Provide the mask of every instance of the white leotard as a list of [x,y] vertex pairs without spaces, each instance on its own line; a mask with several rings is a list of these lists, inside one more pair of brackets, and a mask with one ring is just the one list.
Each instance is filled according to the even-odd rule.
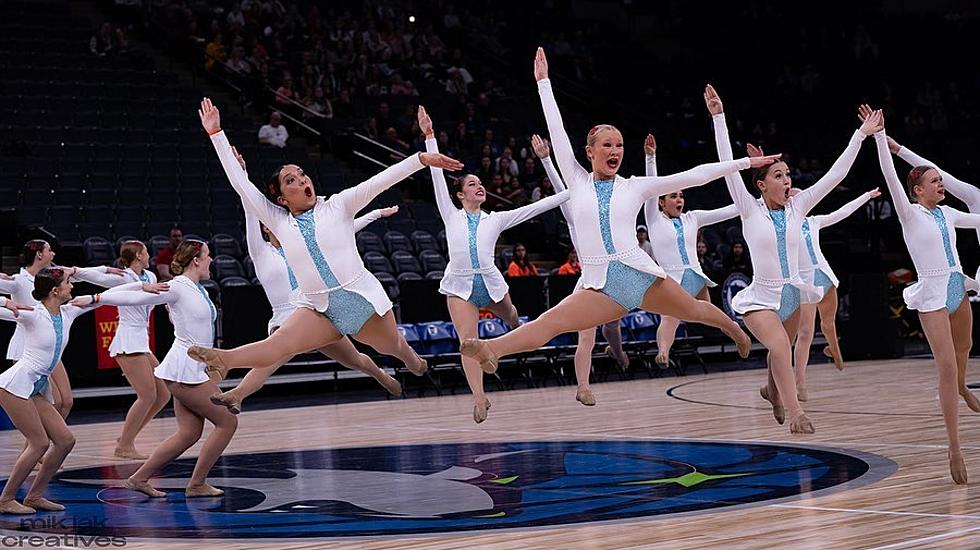
[[[807,216],[802,226],[802,241],[799,250],[799,264],[801,278],[810,285],[816,286],[816,274],[818,270],[826,275],[836,289],[839,285],[839,280],[823,254],[820,244],[820,230],[839,222],[851,215],[871,199],[871,192],[866,192],[849,202],[833,213],[824,215]],[[821,301],[812,297],[802,297],[803,303],[816,303]]]

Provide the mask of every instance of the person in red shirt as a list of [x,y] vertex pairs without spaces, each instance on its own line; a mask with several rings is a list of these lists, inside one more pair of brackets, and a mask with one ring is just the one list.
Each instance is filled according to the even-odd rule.
[[520,277],[537,276],[537,270],[533,263],[528,258],[525,246],[521,243],[516,243],[514,250],[514,255],[512,261],[509,265],[507,272],[507,277]]
[[576,250],[573,249],[569,252],[567,261],[562,265],[559,268],[558,274],[563,275],[581,275],[581,266],[579,262]]

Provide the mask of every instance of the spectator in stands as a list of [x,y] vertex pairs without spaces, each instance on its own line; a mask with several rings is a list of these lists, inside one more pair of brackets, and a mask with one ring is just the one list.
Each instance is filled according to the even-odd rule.
[[558,274],[563,275],[581,275],[581,266],[579,262],[576,250],[574,248],[569,252],[567,261],[559,267]]
[[223,43],[223,38],[221,33],[216,33],[214,37],[207,45],[205,49],[205,68],[208,70],[212,70],[216,62],[219,62],[219,66],[225,62],[227,58]]
[[555,194],[555,190],[549,178],[544,176],[538,186],[537,185],[533,190],[530,198],[531,202],[536,202],[548,196]]
[[509,147],[505,147],[502,152],[500,157],[495,162],[495,170],[501,174],[508,174],[515,177],[519,175],[519,167],[517,163],[513,158],[513,150]]
[[281,123],[281,114],[278,112],[273,112],[270,116],[270,120],[268,124],[264,125],[259,129],[258,136],[259,143],[277,147],[284,148],[289,137],[288,131]]
[[226,64],[226,67],[233,76],[238,76],[247,77],[252,71],[252,67],[250,63],[245,60],[244,53],[245,51],[243,47],[239,46],[233,48],[230,57]]
[[729,274],[734,273],[742,273],[749,276],[753,274],[750,258],[745,243],[741,241],[737,241],[732,246],[729,256],[726,258],[724,267]]
[[276,91],[276,95],[275,102],[282,107],[287,107],[292,105],[292,101],[296,98],[296,94],[292,86],[292,77],[287,73],[284,77],[282,83]]
[[508,277],[520,277],[537,276],[537,269],[527,256],[527,250],[523,243],[516,243],[514,250],[514,255],[506,273]]
[[[314,89],[312,94],[306,97],[304,104],[309,110],[327,119],[333,119],[333,109],[330,101],[325,95],[322,87],[318,86]],[[309,118],[315,118],[308,113],[304,112],[304,117]]]
[[710,251],[706,242],[700,239],[697,243],[697,249],[698,261],[701,266],[703,271],[711,278],[721,270],[721,264],[714,252]]
[[385,145],[406,154],[409,152],[410,148],[409,144],[400,138],[397,131],[394,127],[388,127],[385,131],[384,137],[381,141]]
[[175,226],[170,231],[170,243],[158,253],[155,259],[158,282],[163,282],[171,280],[173,276],[170,271],[170,267],[175,251],[184,237],[182,231],[179,227]]
[[91,53],[99,56],[103,56],[123,52],[126,48],[127,42],[121,29],[117,29],[109,22],[104,22],[96,33],[90,39],[89,46]]
[[653,256],[653,250],[652,245],[649,240],[648,232],[646,226],[642,225],[638,225],[636,229],[636,235],[638,243],[638,246],[652,258]]

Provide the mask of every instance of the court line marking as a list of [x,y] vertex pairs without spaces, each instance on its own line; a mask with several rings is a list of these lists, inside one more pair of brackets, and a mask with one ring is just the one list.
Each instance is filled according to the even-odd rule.
[[882,546],[877,546],[868,550],[889,550],[906,547],[914,545],[927,543],[961,535],[973,532],[980,531],[980,526],[977,527],[967,528],[931,536],[914,539]]
[[786,504],[772,504],[771,507],[819,511],[866,514],[908,516],[919,517],[925,517],[951,519],[957,519],[980,520],[980,516],[974,515],[951,514],[908,512],[879,510],[865,509],[856,509],[828,507]]

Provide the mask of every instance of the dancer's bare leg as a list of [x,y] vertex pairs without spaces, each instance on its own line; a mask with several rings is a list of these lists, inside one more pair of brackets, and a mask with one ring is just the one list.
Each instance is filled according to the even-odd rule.
[[[167,404],[171,400],[171,395],[163,380],[155,377],[156,393],[157,398],[152,408],[143,421],[138,429],[138,433],[142,431],[146,426]],[[151,373],[159,364],[158,359],[152,354],[148,354],[147,359],[151,367]]]
[[578,331],[578,341],[574,358],[574,365],[577,384],[576,400],[587,406],[591,406],[595,405],[596,401],[589,382],[592,364],[592,356],[596,339],[596,331],[595,327]]
[[[934,312],[919,313],[921,324],[934,356],[938,372],[940,405],[949,442],[949,458],[951,475],[956,483],[965,484],[967,480],[967,472],[960,448],[958,429],[958,381],[956,351],[948,312],[945,308]],[[958,309],[969,308],[968,302]]]
[[641,307],[645,310],[663,315],[671,316],[685,321],[698,323],[718,328],[736,343],[739,355],[743,358],[747,357],[751,348],[751,340],[738,324],[719,309],[709,302],[698,300],[690,296],[676,281],[668,277],[663,279],[659,279],[646,291]]
[[60,360],[51,375],[50,382],[54,383],[51,388],[53,392],[56,392],[55,401],[57,410],[65,420],[73,406],[73,397],[70,383],[65,366]]
[[836,287],[831,287],[817,305],[820,318],[821,330],[828,343],[825,352],[834,361],[835,367],[839,370],[843,370],[844,365],[836,331],[836,319],[838,307],[838,295]]
[[333,359],[346,368],[364,373],[373,378],[391,394],[397,397],[401,395],[401,384],[383,370],[368,356],[358,351],[349,338],[345,337],[335,343],[321,348],[319,352],[329,358]]
[[516,308],[513,304],[509,293],[506,293],[500,302],[493,303],[487,308],[495,315],[500,318],[512,329],[514,329],[520,326],[519,314]]
[[[190,356],[211,366],[225,369],[246,367],[259,368],[266,368],[281,364],[295,355],[308,352],[336,342],[343,336],[324,315],[307,308],[297,308],[278,330],[262,341],[227,350],[193,347],[189,351]],[[373,322],[369,320],[365,328]]]
[[958,392],[971,410],[975,412],[980,412],[980,401],[969,389],[966,384],[966,371],[969,359],[969,354],[973,344],[972,337],[973,319],[971,305],[965,296],[963,302],[950,317],[951,332],[955,349],[957,365],[957,380]]
[[[426,361],[419,356],[410,346],[405,339],[397,329],[393,311],[389,310],[384,316],[372,315],[356,334],[352,335],[354,339],[369,346],[381,354],[392,356],[400,360],[410,372],[418,376],[423,375],[428,367]],[[323,348],[319,346],[315,349]]]
[[[174,411],[178,427],[177,432],[162,442],[152,453],[150,457],[128,480],[127,487],[147,494],[152,497],[161,497],[165,494],[150,487],[147,480],[164,466],[178,457],[200,440],[203,432],[204,418],[191,411],[179,398],[175,397],[174,402]],[[174,389],[182,384],[176,382],[166,381],[167,389],[174,394]]]
[[676,337],[676,331],[680,324],[680,320],[674,317],[662,315],[657,330],[656,338],[657,342],[657,354],[654,361],[662,368],[666,368],[669,364],[669,353]]
[[[472,303],[454,296],[448,296],[447,305],[451,319],[458,335],[460,343],[470,338],[478,338],[479,309]],[[481,423],[486,420],[488,412],[487,401],[483,381],[484,372],[480,367],[479,362],[472,358],[461,355],[461,360],[463,372],[473,396],[473,418],[476,423]]]
[[792,357],[791,340],[795,338],[799,322],[799,310],[785,323],[781,322],[777,313],[771,310],[758,310],[743,315],[746,325],[752,333],[769,351],[768,358],[769,366],[770,386],[774,384],[779,395],[768,394],[776,415],[776,408],[781,403],[791,415],[790,430],[794,433],[813,433],[813,425],[806,416],[797,398],[794,375],[792,369]]
[[75,444],[75,438],[68,428],[60,412],[54,408],[53,404],[40,396],[34,396],[30,400],[35,408],[44,430],[51,443],[40,469],[24,499],[24,504],[33,508],[59,512],[65,508],[61,505],[47,500],[43,496],[48,484],[61,466]]
[[5,483],[4,489],[0,495],[0,512],[33,513],[32,509],[24,507],[14,501],[18,490],[30,474],[34,466],[49,448],[49,438],[33,400],[20,398],[0,388],[0,405],[11,421],[14,426],[27,440],[27,445],[17,458]]
[[794,348],[796,390],[799,400],[803,402],[807,401],[808,395],[806,380],[806,369],[808,364],[812,342],[814,337],[817,308],[817,304],[800,304],[800,321]]
[[629,367],[630,361],[629,356],[625,353],[622,343],[622,337],[619,318],[602,325],[601,330],[605,339],[607,340],[608,345],[605,349],[605,353],[616,361],[621,368],[625,369]]
[[143,460],[149,457],[138,452],[135,447],[135,439],[142,428],[167,402],[156,394],[161,386],[168,401],[170,395],[161,381],[154,376],[152,363],[149,359],[150,354],[116,355],[116,360],[125,374],[127,380],[136,392],[137,397],[127,414],[114,453],[116,457]]

